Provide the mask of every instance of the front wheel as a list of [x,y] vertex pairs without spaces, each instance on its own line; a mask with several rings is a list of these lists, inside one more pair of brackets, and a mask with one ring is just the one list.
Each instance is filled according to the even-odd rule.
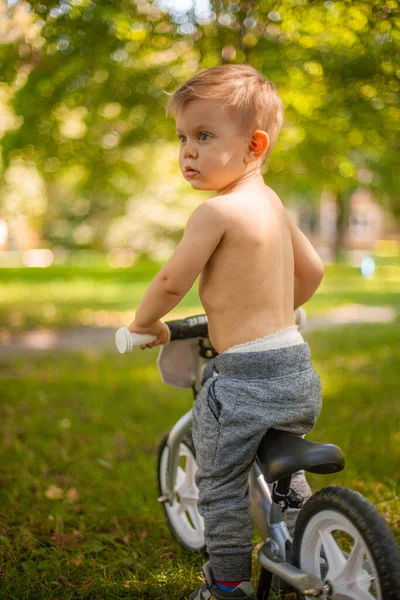
[[[197,470],[194,445],[191,436],[185,436],[182,440],[179,447],[179,460],[172,505],[168,502],[162,504],[168,525],[172,533],[179,543],[187,550],[194,553],[205,552],[204,525],[204,520],[197,510],[198,492],[195,482],[195,474]],[[160,495],[164,496],[167,492],[166,481],[169,449],[167,445],[168,434],[166,435],[159,446],[158,461],[158,483]]]
[[[328,598],[346,600],[400,600],[400,560],[399,549],[388,525],[372,504],[357,492],[337,486],[332,486],[321,490],[310,498],[300,512],[296,525],[293,542],[293,557],[295,566],[320,578],[326,582]],[[299,600],[306,597],[302,595],[298,595]]]

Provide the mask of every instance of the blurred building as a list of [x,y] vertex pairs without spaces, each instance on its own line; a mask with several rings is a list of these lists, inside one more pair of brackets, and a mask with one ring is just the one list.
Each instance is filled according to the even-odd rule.
[[[374,252],[381,240],[400,239],[399,228],[394,218],[387,214],[376,201],[369,190],[359,188],[351,197],[343,235],[342,249],[348,251],[350,262],[359,266],[364,255]],[[319,253],[324,262],[329,263],[335,259],[338,234],[338,209],[335,196],[330,194],[323,194],[319,207],[299,202],[292,208],[297,224],[307,236]]]

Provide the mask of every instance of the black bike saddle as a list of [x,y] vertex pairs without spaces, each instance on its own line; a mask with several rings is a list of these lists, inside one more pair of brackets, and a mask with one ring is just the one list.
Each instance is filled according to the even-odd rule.
[[333,444],[325,444],[312,442],[292,433],[274,429],[270,429],[263,437],[258,449],[257,456],[260,461],[265,478],[269,484],[298,471],[303,470],[314,473],[325,474],[334,473],[343,470],[345,461],[341,448]]

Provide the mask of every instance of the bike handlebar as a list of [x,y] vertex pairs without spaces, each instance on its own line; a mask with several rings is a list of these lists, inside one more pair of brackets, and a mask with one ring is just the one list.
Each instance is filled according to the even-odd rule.
[[[173,341],[199,337],[208,338],[208,322],[207,315],[203,314],[184,319],[165,322],[168,328],[170,333],[168,342]],[[117,330],[115,340],[118,351],[122,354],[131,353],[134,347],[150,343],[157,337],[149,334],[143,334],[131,333],[125,326]],[[295,322],[300,329],[304,326],[306,319],[306,314],[304,308],[300,307],[295,310]]]
[[[185,319],[169,321],[164,323],[169,328],[169,339],[167,343],[173,341],[199,337],[208,338],[208,322],[207,315],[204,314],[190,317]],[[131,333],[125,326],[116,331],[116,344],[118,351],[122,354],[132,352],[134,346],[150,343],[157,337],[149,334],[143,334]]]

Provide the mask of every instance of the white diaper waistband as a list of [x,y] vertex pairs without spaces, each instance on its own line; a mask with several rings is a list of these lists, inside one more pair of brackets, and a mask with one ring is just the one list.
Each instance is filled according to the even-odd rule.
[[256,352],[287,347],[304,343],[304,339],[298,330],[297,324],[277,331],[273,333],[246,343],[236,345],[226,350],[224,353],[239,352]]

